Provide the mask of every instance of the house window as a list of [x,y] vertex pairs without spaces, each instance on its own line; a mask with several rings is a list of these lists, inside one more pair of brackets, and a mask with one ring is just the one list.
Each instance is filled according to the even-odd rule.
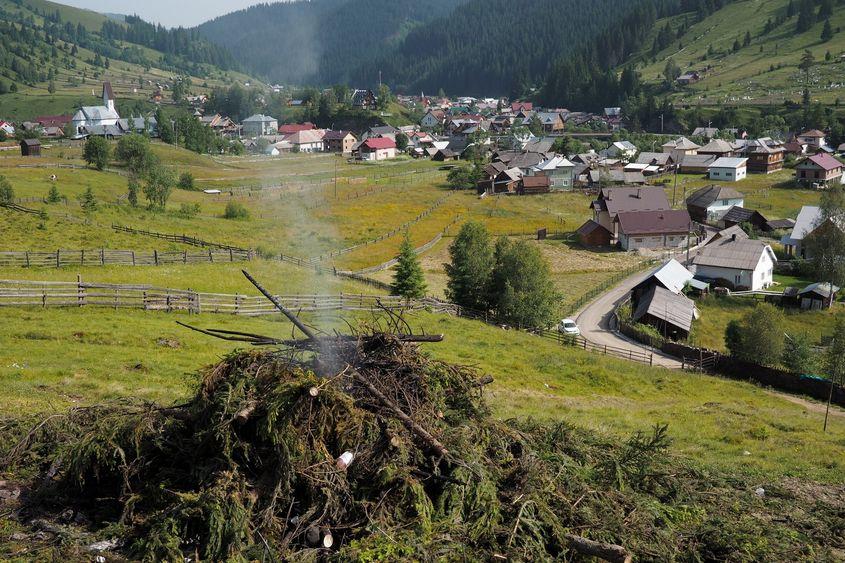
[[634,238],[634,242],[637,243],[641,243],[643,242],[643,238]]
[[741,275],[735,275],[735,285],[739,285],[741,282]]

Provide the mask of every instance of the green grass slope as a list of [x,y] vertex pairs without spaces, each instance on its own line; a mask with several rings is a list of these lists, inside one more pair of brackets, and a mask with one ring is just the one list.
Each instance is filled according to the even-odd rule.
[[[810,85],[813,98],[828,104],[845,96],[845,84],[841,78],[845,73],[845,59],[839,57],[845,52],[845,14],[840,5],[835,7],[830,21],[834,34],[831,40],[822,43],[821,36],[824,22],[820,21],[804,33],[796,33],[797,14],[765,34],[766,21],[777,22],[778,16],[785,15],[789,0],[744,0],[730,4],[690,27],[667,48],[652,56],[652,40],[648,40],[643,51],[633,59],[646,82],[661,83],[666,62],[671,57],[683,71],[710,69],[703,80],[688,87],[675,87],[673,97],[686,103],[707,104],[781,103],[786,100],[800,101],[804,82],[803,72],[797,67],[805,49],[810,49],[818,64],[811,70]],[[693,21],[693,14],[686,14],[667,19],[676,32],[686,20]],[[736,39],[743,45],[746,31],[750,32],[751,42],[734,53],[733,48]],[[666,25],[665,18],[655,25],[654,37]],[[831,53],[831,61],[825,61],[826,52]]]

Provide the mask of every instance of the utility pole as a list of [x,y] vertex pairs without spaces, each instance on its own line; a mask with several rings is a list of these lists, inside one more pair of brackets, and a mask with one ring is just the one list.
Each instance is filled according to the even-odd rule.
[[661,113],[660,115],[661,127],[661,133],[665,132],[664,131],[664,114]]
[[686,243],[687,248],[686,249],[686,265],[689,266],[690,260],[690,239],[692,231],[692,221],[690,221],[688,229],[688,231]]
[[334,196],[336,200],[337,198],[337,160],[335,160],[334,184]]

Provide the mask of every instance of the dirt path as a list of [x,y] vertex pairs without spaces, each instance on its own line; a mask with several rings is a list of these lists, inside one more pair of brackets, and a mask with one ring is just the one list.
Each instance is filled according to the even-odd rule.
[[[826,403],[809,400],[801,397],[768,389],[764,390],[769,394],[783,399],[797,405],[801,406],[810,412],[817,413],[824,415],[826,408]],[[831,405],[830,412],[830,417],[845,418],[845,410],[835,405]]]

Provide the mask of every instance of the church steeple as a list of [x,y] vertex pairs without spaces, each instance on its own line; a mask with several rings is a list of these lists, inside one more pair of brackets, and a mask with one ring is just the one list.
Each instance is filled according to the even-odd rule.
[[110,82],[107,81],[103,83],[103,91],[102,95],[103,99],[103,105],[107,107],[111,111],[115,111],[113,90]]

